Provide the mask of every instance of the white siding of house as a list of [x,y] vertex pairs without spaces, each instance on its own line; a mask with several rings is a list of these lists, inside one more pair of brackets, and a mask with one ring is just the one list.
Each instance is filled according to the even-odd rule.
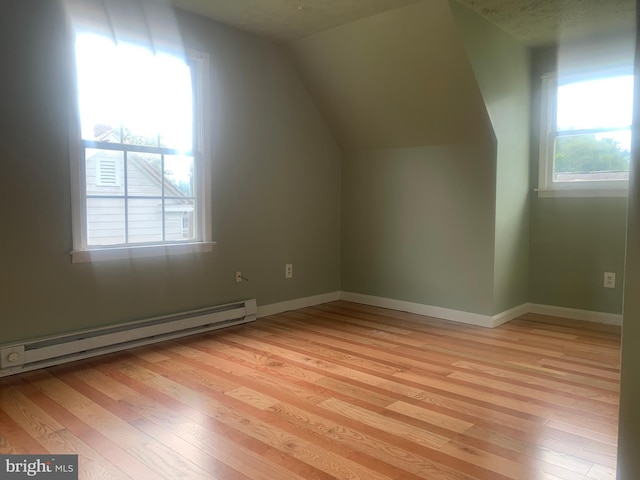
[[[86,169],[86,192],[88,196],[95,195],[117,196],[122,198],[87,198],[87,238],[89,246],[121,244],[125,242],[125,193],[124,156],[122,152],[103,150],[87,150]],[[160,196],[162,192],[159,174],[155,175],[147,170],[141,165],[142,157],[132,153],[127,163],[128,215],[128,227],[129,243],[162,242],[162,198],[135,198],[135,196]],[[171,241],[185,240],[184,236],[182,219],[185,214],[190,215],[192,226],[193,204],[190,200],[168,199],[166,203],[165,218],[165,230],[166,240]],[[115,160],[118,171],[116,177],[121,180],[117,186],[102,186],[97,177],[99,172],[98,163],[103,160],[110,161]]]

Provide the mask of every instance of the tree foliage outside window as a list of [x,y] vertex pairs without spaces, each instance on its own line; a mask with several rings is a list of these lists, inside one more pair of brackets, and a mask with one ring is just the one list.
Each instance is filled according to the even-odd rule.
[[586,135],[579,135],[561,136],[556,139],[555,164],[554,172],[559,173],[583,173],[606,172],[629,172],[630,151],[622,147],[619,141],[609,137],[599,138],[595,133]]

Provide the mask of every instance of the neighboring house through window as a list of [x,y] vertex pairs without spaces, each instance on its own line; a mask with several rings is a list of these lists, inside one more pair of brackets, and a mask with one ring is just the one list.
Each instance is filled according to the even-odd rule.
[[122,175],[119,168],[119,163],[116,158],[103,157],[95,160],[96,176],[96,186],[121,186],[121,177]]
[[73,143],[79,146],[72,159],[73,180],[74,246],[71,259],[75,262],[211,250],[209,166],[205,158],[203,111],[207,58],[204,54],[194,53],[184,58],[131,43],[117,42],[108,37],[83,32],[75,35],[75,47],[80,135]]
[[539,174],[539,196],[621,196],[626,195],[628,185],[631,141],[631,126],[633,102],[633,74],[601,75],[588,77],[558,79],[557,75],[545,75],[542,79],[542,96]]

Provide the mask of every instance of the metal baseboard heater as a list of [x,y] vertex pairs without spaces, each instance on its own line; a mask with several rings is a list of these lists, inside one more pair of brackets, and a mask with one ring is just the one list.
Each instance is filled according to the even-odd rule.
[[0,346],[0,377],[37,369],[141,346],[254,321],[257,316],[257,307],[255,298],[239,302],[216,306],[133,322],[33,340],[25,343]]

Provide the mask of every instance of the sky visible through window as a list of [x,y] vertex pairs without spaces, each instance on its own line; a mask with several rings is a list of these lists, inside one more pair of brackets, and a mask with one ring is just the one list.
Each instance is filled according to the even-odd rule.
[[[154,54],[142,46],[124,43],[116,44],[109,38],[91,34],[79,34],[76,38],[76,60],[78,87],[78,98],[83,139],[96,140],[96,126],[107,126],[119,132],[121,128],[143,139],[160,139],[160,146],[177,149],[183,152],[191,152],[193,148],[193,112],[191,74],[188,66],[183,58],[161,53]],[[174,170],[173,175],[177,181],[188,178],[190,173],[186,167],[184,172]],[[173,169],[180,167],[177,162]]]
[[[632,120],[633,102],[633,87],[634,79],[633,75],[620,76],[603,78],[581,82],[564,84],[558,87],[557,110],[557,127],[559,131],[607,128],[630,128]],[[629,130],[596,135],[596,138],[605,136],[617,140],[622,150],[630,150],[631,137]]]

